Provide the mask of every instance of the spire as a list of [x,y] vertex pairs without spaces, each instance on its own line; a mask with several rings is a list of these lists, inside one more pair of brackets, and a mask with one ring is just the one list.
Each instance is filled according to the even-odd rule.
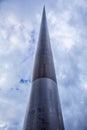
[[47,17],[46,16],[45,6],[44,4],[43,11],[43,19]]
[[40,31],[38,45],[36,54],[34,70],[33,76],[33,80],[35,80],[39,78],[46,77],[51,79],[55,81],[56,83],[56,77],[54,67],[53,58],[51,50],[50,40],[48,31],[47,22],[46,16],[45,5],[43,8],[43,12],[42,17]]
[[41,25],[39,37],[37,49],[35,61],[35,65],[34,68],[32,84],[30,98],[29,104],[25,118],[24,127],[24,129],[22,130],[64,130],[63,120],[62,115],[60,103],[57,87],[55,71],[54,67],[53,58],[51,50],[50,40],[48,31],[47,26],[46,13],[45,8],[44,6],[43,11],[42,20]]
[[45,4],[43,8],[43,12],[45,15]]

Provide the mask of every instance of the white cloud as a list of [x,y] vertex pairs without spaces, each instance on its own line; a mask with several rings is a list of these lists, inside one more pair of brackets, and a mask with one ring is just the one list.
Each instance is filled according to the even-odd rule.
[[[22,129],[23,121],[26,107],[28,100],[28,94],[31,78],[35,51],[36,43],[38,37],[40,24],[41,14],[38,10],[33,11],[33,13],[27,15],[26,14],[30,9],[25,11],[18,5],[23,3],[22,1],[17,1],[13,3],[11,1],[3,7],[0,13],[2,17],[0,17],[0,78],[0,102],[1,106],[0,123],[1,130],[14,130],[14,129],[18,130]],[[59,0],[57,5],[56,3],[52,8],[51,4],[47,10],[48,14],[47,14],[49,30],[50,35],[53,54],[54,58],[57,77],[58,81],[59,91],[62,107],[64,119],[65,126],[67,130],[82,130],[87,128],[85,121],[87,118],[86,103],[87,87],[86,78],[87,70],[86,72],[87,60],[86,61],[87,53],[86,54],[87,47],[86,45],[87,41],[86,35],[87,33],[85,24],[83,27],[83,22],[85,19],[82,14],[83,13],[79,14],[77,6],[81,8],[86,7],[85,0],[80,2],[76,1],[65,1]],[[24,84],[20,83],[21,78],[25,79],[26,81],[29,80],[29,84]],[[33,37],[36,40],[33,44]],[[18,3],[17,7],[10,5],[15,5]],[[11,10],[7,8],[11,6]],[[34,31],[33,35],[30,34]],[[30,16],[34,18],[28,19],[31,17]],[[34,12],[36,14],[33,16]],[[15,10],[19,7],[19,9]],[[72,113],[73,110],[73,115]]]
[[70,50],[74,45],[75,43],[76,45],[76,40],[79,40],[76,38],[80,37],[78,35],[77,29],[76,31],[75,27],[70,26],[68,23],[68,22],[71,17],[70,13],[71,13],[70,11],[64,12],[57,16],[56,14],[55,16],[55,13],[51,11],[50,13],[49,11],[48,17],[48,21],[50,24],[50,30],[51,34],[50,32],[51,37],[51,41],[53,41],[52,44],[53,46],[51,47],[55,46],[53,45],[55,41],[56,48],[57,47],[59,47],[61,51],[70,51]]

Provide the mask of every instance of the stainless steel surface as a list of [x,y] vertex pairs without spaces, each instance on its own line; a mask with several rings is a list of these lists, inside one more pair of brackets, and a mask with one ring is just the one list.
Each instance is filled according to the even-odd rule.
[[42,19],[40,32],[38,44],[36,55],[34,70],[33,75],[32,85],[32,89],[30,97],[30,100],[26,116],[24,124],[24,129],[22,130],[64,130],[64,128],[62,116],[60,104],[57,88],[56,78],[54,66],[52,53],[51,50],[50,40],[47,27],[46,16],[45,9],[44,7]]
[[35,80],[42,77],[46,77],[50,78],[56,82],[56,78],[54,66],[52,53],[51,50],[50,40],[48,32],[47,25],[46,16],[45,9],[44,7],[42,19],[40,32],[38,44],[36,55],[35,62],[33,77],[33,80]]
[[32,84],[31,98],[30,99],[29,106],[26,116],[24,130],[64,130],[63,121],[61,111],[59,99],[57,87],[57,84],[52,80],[48,78],[42,78],[35,80]]

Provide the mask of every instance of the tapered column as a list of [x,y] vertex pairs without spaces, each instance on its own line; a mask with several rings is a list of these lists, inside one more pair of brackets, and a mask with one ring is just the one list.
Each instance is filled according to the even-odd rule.
[[52,53],[51,48],[49,35],[47,25],[46,15],[45,11],[45,7],[44,6],[43,12],[41,26],[40,31],[38,44],[35,61],[34,69],[33,73],[32,86],[31,92],[30,99],[27,112],[26,115],[24,125],[24,130],[64,130],[64,128],[62,116],[60,102],[58,93],[56,77],[55,72],[54,66]]

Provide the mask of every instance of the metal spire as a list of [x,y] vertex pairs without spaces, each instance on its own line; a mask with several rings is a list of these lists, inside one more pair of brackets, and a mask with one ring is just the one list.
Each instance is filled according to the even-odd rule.
[[56,77],[54,67],[53,58],[51,50],[50,41],[48,30],[46,16],[45,7],[44,5],[42,18],[40,31],[38,45],[37,50],[35,63],[33,76],[33,80],[35,80],[42,77],[46,77],[51,79],[55,81],[56,83]]
[[34,70],[33,75],[32,86],[31,91],[30,100],[28,108],[26,115],[24,125],[24,129],[22,130],[64,130],[64,128],[62,116],[61,109],[58,92],[57,88],[57,84],[55,72],[54,66],[52,53],[51,50],[50,40],[48,31],[47,26],[47,24],[45,7],[44,5],[42,18],[40,31],[38,45],[36,54]]

